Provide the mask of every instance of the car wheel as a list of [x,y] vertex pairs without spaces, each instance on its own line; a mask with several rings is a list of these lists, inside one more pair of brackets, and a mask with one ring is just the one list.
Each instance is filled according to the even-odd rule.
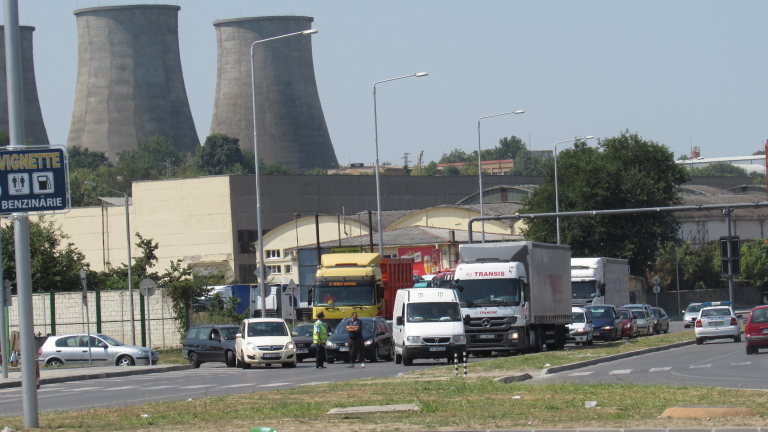
[[328,358],[326,362],[329,364],[333,364],[335,363],[335,359],[329,358]]
[[236,367],[236,362],[234,354],[232,351],[227,351],[225,357],[226,361],[226,365],[229,367]]
[[395,364],[401,364],[402,362],[402,355],[400,354],[395,354]]
[[385,361],[392,361],[394,357],[394,346],[391,342],[390,344],[390,347],[385,357]]
[[756,353],[756,351],[753,346],[746,345],[746,353],[747,355],[751,355]]
[[201,364],[196,353],[192,352],[191,351],[188,355],[189,364],[194,368],[199,368]]
[[739,333],[738,335],[734,337],[734,342],[737,343],[741,342],[741,336]]
[[241,368],[244,369],[250,369],[252,365],[244,361],[244,357],[242,358],[241,359],[238,355],[238,360]]
[[411,366],[413,363],[413,359],[403,355],[402,358],[402,364],[405,366]]
[[698,345],[702,345],[703,343],[703,339],[701,338],[696,338],[696,344]]
[[53,359],[49,359],[46,363],[47,366],[53,366],[51,367],[61,366],[64,364],[62,360],[55,358]]
[[589,345],[593,345],[594,341],[594,339],[593,338],[589,338],[586,344]]
[[367,360],[371,363],[373,363],[378,361],[379,353],[379,346],[377,345],[375,345],[373,349],[373,355]]
[[123,355],[125,356],[120,356],[117,360],[117,366],[132,366],[136,365],[132,357]]
[[293,362],[287,363],[283,363],[282,366],[284,368],[294,368],[297,366],[297,362],[295,359]]

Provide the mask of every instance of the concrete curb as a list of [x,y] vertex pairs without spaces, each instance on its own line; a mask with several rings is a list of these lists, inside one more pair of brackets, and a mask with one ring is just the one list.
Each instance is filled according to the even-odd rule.
[[433,431],[424,431],[427,432],[768,432],[768,428],[764,427],[721,427],[719,428],[614,428],[598,429],[592,428],[570,429],[494,429],[472,430]]
[[[115,371],[90,373],[52,377],[41,377],[40,382],[41,385],[97,379],[110,378],[168,372],[182,370],[190,369],[191,365],[185,364],[183,365],[155,366],[149,368],[139,369],[135,369],[131,367],[125,367]],[[4,382],[0,382],[0,389],[9,388],[22,387],[21,379],[13,379],[15,380]]]

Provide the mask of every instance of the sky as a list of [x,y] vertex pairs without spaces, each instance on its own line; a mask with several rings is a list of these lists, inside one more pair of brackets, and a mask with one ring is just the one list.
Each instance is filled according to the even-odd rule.
[[[339,164],[375,162],[373,83],[378,81],[424,71],[430,74],[377,85],[377,110],[380,161],[401,165],[406,152],[411,166],[423,151],[424,164],[456,149],[472,152],[478,148],[478,117],[525,109],[525,114],[500,116],[481,120],[481,148],[496,147],[500,138],[516,135],[533,150],[552,150],[556,142],[580,136],[613,137],[626,129],[670,148],[676,159],[696,146],[704,157],[747,156],[765,148],[768,105],[761,102],[768,89],[768,52],[765,48],[768,2],[747,0],[738,2],[693,0],[603,1],[391,1],[383,2],[280,0],[176,0],[158,3],[179,5],[179,40],[184,79],[192,113],[201,144],[210,131],[216,82],[216,43],[213,22],[220,19],[262,16],[295,15],[314,17],[312,42],[315,73],[322,106]],[[19,24],[34,26],[34,57],[38,92],[50,143],[66,144],[73,109],[77,67],[77,32],[74,11],[80,8],[136,4],[109,0],[19,0]]]

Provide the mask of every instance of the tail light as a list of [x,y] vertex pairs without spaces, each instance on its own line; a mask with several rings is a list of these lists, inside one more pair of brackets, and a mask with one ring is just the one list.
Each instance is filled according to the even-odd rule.
[[732,316],[730,323],[730,325],[738,325],[738,323],[737,318],[733,317]]
[[38,352],[38,357],[40,357],[42,355],[43,349],[42,347],[41,347]]
[[702,323],[701,319],[697,319],[696,322],[695,327],[700,328],[698,327],[702,327]]

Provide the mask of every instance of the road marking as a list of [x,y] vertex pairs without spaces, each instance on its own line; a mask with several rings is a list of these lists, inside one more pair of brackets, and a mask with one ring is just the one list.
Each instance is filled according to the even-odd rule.
[[218,387],[221,388],[231,388],[247,386],[254,386],[254,384],[250,383],[247,383],[243,384],[237,384],[224,386]]
[[633,370],[631,369],[628,369],[624,370],[615,370],[610,372],[609,375],[630,374],[629,373]]
[[577,372],[569,375],[570,376],[584,376],[592,374],[594,372]]
[[706,364],[704,365],[692,365],[688,367],[690,368],[706,368],[711,367],[711,364]]
[[125,386],[124,387],[120,387],[106,388],[102,389],[105,390],[111,390],[109,391],[120,390],[130,389],[139,388],[136,386]]
[[214,385],[207,384],[203,385],[199,385],[191,386],[179,387],[177,388],[184,389],[190,389],[208,387],[217,387]]
[[85,388],[65,389],[59,389],[59,391],[66,392],[71,392],[86,391],[93,390],[102,389],[105,387],[83,387]]
[[149,387],[145,387],[142,389],[147,390],[153,390],[165,388],[176,388],[176,386],[164,385],[162,386]]
[[263,385],[259,385],[259,387],[270,387],[284,385],[288,385],[293,383],[288,382],[284,382],[282,383],[275,383]]
[[310,382],[308,383],[303,383],[298,385],[301,386],[316,385],[323,384],[328,384],[332,382]]
[[740,366],[749,365],[752,363],[750,362],[737,362],[729,364],[732,366]]
[[650,372],[654,372],[667,371],[671,369],[671,367],[663,367],[659,368],[652,368],[648,371]]

